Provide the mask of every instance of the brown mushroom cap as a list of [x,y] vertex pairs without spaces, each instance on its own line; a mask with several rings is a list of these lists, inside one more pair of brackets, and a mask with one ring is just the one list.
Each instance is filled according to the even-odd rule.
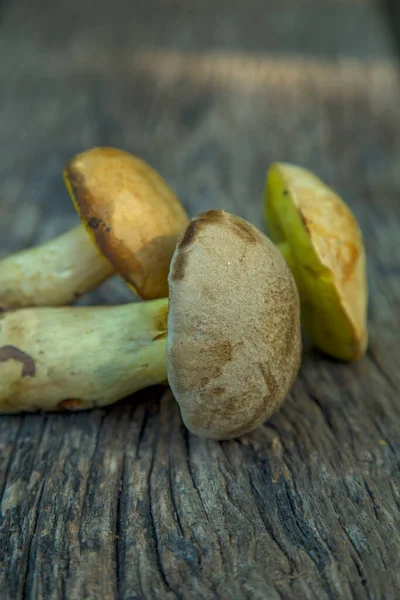
[[178,236],[187,225],[188,218],[177,197],[157,171],[141,159],[121,150],[110,148],[94,148],[76,156],[69,162],[64,171],[64,179],[72,197],[78,213],[101,252],[109,259],[115,269],[142,298],[150,299],[168,296],[168,286],[167,282],[169,266]]
[[335,192],[311,172],[301,167],[285,163],[273,163],[268,170],[265,197],[267,222],[271,238],[280,248],[292,270],[298,286],[302,305],[302,318],[305,330],[315,345],[328,354],[341,360],[356,360],[364,355],[368,342],[367,315],[368,293],[366,259],[362,234],[356,219],[350,209]]
[[217,439],[227,439],[240,436],[258,426],[277,410],[286,397],[299,369],[301,353],[300,311],[297,287],[284,259],[271,241],[253,226],[242,219],[222,211],[209,211],[193,219],[179,239],[172,259],[169,277],[170,293],[168,323],[167,367],[170,386],[180,406],[183,420],[188,429],[199,436]]

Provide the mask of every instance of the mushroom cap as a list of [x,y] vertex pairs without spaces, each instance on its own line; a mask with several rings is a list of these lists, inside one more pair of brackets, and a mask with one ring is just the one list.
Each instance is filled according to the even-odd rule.
[[292,270],[300,292],[303,325],[310,339],[323,351],[339,359],[352,360],[363,356],[367,345],[367,290],[366,261],[362,235],[354,215],[336,193],[310,172],[300,167],[284,163],[275,163],[268,170],[265,196],[267,224],[271,238],[280,247]]
[[237,437],[257,427],[279,408],[289,391],[299,369],[301,354],[300,306],[296,284],[283,258],[272,242],[253,226],[239,217],[220,211],[208,211],[194,218],[179,239],[171,263],[169,278],[170,289],[168,322],[167,367],[169,384],[180,407],[183,420],[188,429],[203,438],[226,439]]
[[119,149],[101,147],[91,149],[75,156],[66,166],[64,172],[64,179],[80,217],[98,248],[132,289],[145,300],[168,296],[168,274],[170,262],[178,236],[186,226],[189,220],[177,197],[158,172],[141,159]]

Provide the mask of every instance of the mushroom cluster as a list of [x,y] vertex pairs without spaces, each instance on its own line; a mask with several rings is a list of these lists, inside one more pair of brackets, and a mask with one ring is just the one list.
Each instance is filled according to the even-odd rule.
[[219,211],[210,211],[194,218],[177,241],[169,272],[169,298],[114,307],[32,308],[6,313],[0,321],[0,412],[71,409],[76,410],[107,405],[142,388],[168,380],[181,409],[184,422],[191,431],[204,437],[226,439],[240,435],[262,423],[281,405],[295,379],[300,363],[301,347],[299,298],[294,280],[283,258],[270,240],[244,219]]
[[[347,359],[361,356],[366,344],[366,332],[363,328],[366,292],[358,297],[359,314],[354,308],[356,286],[364,286],[362,245],[358,227],[350,232],[359,243],[353,274],[338,277],[339,251],[329,254],[330,242],[318,220],[328,209],[328,195],[334,210],[337,205],[328,191],[314,193],[320,207],[307,203],[307,185],[316,181],[285,165],[272,165],[267,179],[266,213],[272,241],[246,220],[220,210],[210,210],[189,220],[180,202],[161,176],[143,161],[117,149],[95,148],[73,158],[64,171],[65,180],[84,225],[45,245],[10,256],[0,263],[0,304],[8,309],[0,316],[0,412],[80,410],[108,405],[151,385],[168,382],[179,405],[186,428],[202,437],[220,440],[237,437],[256,428],[280,408],[295,381],[301,362],[301,316],[307,332],[320,348]],[[117,271],[142,300],[121,306],[63,307],[111,275]],[[328,321],[329,310],[334,311],[338,333]],[[340,205],[350,224],[351,213]],[[344,227],[338,213],[338,230]]]

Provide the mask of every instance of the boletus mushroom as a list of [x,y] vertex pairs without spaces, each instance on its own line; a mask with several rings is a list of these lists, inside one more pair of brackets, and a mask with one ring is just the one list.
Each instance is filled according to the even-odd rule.
[[[168,269],[178,236],[186,226],[189,220],[177,197],[158,172],[140,158],[118,149],[101,147],[91,149],[72,158],[64,169],[64,180],[83,224],[45,244],[15,253],[0,261],[0,307],[4,309],[31,306],[53,306],[70,304],[80,296],[92,289],[117,271],[142,299],[162,298],[168,295]],[[157,270],[151,267],[157,263]]]
[[267,224],[270,236],[284,256],[295,278],[300,293],[302,321],[308,337],[322,351],[336,358],[349,361],[360,358],[365,352],[367,345],[367,291],[366,260],[362,235],[356,219],[349,208],[332,189],[306,169],[286,163],[274,163],[268,169],[265,192],[265,207]]
[[169,298],[114,307],[31,308],[4,314],[0,322],[0,412],[39,410],[77,410],[110,404],[142,388],[168,380],[188,429],[202,437],[224,439],[240,436],[261,424],[279,408],[287,395],[298,372],[301,355],[300,306],[296,284],[283,258],[272,242],[253,226],[240,218],[221,211],[209,211],[194,218],[178,239],[169,270]]

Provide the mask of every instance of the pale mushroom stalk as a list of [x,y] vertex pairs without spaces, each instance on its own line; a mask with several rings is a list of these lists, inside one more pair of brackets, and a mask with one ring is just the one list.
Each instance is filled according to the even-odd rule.
[[177,197],[160,174],[143,160],[126,152],[113,148],[93,148],[72,158],[64,168],[64,180],[83,225],[41,246],[16,253],[0,261],[0,308],[6,309],[30,306],[53,306],[69,304],[85,293],[89,291],[116,272],[122,277],[138,296],[144,299],[164,298],[168,295],[168,269],[177,239],[189,220]]
[[0,299],[1,307],[51,306],[58,306],[72,303],[79,297],[97,286],[112,275],[114,270],[111,264],[90,241],[88,234],[84,227],[80,225],[50,241],[34,248],[17,252],[0,261],[0,280],[1,284]]
[[0,413],[35,411],[80,410],[108,405],[143,388],[164,382],[167,378],[166,363],[166,347],[168,299],[146,301],[114,307],[89,307],[31,308],[5,313],[0,319]]

